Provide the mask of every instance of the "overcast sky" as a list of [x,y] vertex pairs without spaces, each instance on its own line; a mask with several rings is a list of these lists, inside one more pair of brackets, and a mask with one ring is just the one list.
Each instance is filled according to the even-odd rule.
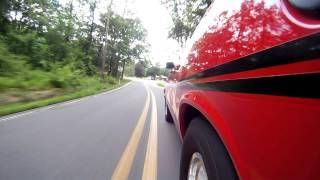
[[134,10],[139,18],[141,19],[144,25],[148,32],[148,38],[150,43],[153,49],[151,49],[153,58],[153,62],[159,62],[163,65],[168,61],[174,61],[175,52],[177,49],[177,43],[173,40],[167,38],[169,29],[172,22],[170,15],[166,8],[162,4],[161,6],[160,0],[133,0],[134,4]]
[[[160,65],[164,66],[166,62],[171,61],[177,62],[177,56],[178,44],[173,40],[167,38],[169,29],[172,24],[172,21],[169,13],[167,9],[161,4],[160,0],[114,0],[113,2],[115,10],[122,14],[125,4],[127,4],[127,8],[136,16],[141,20],[144,26],[148,33],[148,37],[147,39],[151,46],[150,52],[151,54],[151,60],[153,64],[160,63]],[[110,1],[111,0],[99,0],[98,11],[95,18],[97,22],[100,15],[100,13],[106,13],[106,8]],[[71,1],[69,0],[58,0],[63,4]],[[77,11],[82,11],[82,13],[90,13],[86,10],[79,10]]]

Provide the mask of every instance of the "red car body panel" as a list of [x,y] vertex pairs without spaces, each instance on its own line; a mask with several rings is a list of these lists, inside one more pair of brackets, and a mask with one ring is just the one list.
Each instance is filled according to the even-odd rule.
[[[320,97],[306,97],[240,92],[220,91],[192,88],[188,86],[179,85],[183,82],[190,84],[219,82],[223,81],[270,77],[306,74],[314,74],[319,75],[320,69],[320,60],[319,56],[302,61],[263,67],[228,73],[202,77],[204,71],[239,59],[254,54],[300,39],[319,34],[320,30],[320,21],[303,15],[286,1],[272,0],[246,0],[242,1],[220,0],[215,0],[208,10],[193,36],[184,58],[185,62],[180,68],[170,75],[169,79],[170,83],[165,89],[165,98],[182,140],[187,127],[183,118],[187,106],[192,106],[208,119],[212,126],[217,132],[225,145],[237,171],[238,176],[242,179],[320,179],[320,174],[318,170],[320,166]],[[200,78],[188,78],[200,73]],[[320,56],[319,43],[313,48],[317,48]],[[290,59],[290,52],[286,52],[288,56]],[[277,61],[277,57],[270,57]],[[320,85],[314,83],[315,87]]]

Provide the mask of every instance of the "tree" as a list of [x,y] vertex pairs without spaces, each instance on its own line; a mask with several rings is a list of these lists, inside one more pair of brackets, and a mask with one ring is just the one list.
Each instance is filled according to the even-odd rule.
[[133,77],[135,74],[135,63],[134,62],[130,62],[126,64],[125,72],[124,72],[126,76]]
[[93,39],[93,33],[96,27],[96,25],[94,21],[95,13],[97,6],[97,2],[98,4],[97,0],[86,0],[90,7],[89,10],[90,8],[90,17],[89,15],[90,22],[88,23],[89,28],[87,36],[87,40],[84,46],[84,50],[86,55],[88,55],[90,50]]
[[105,64],[106,58],[107,53],[108,41],[109,26],[110,20],[112,13],[111,8],[113,1],[114,0],[111,0],[108,6],[107,11],[106,17],[105,19],[103,32],[104,36],[104,40],[103,41],[100,58],[101,58],[101,71],[102,79],[104,79]]
[[155,77],[160,75],[160,68],[156,66],[153,66],[147,69],[147,74],[146,72],[147,76],[152,76],[154,79]]
[[169,75],[170,71],[169,69],[165,68],[160,68],[160,75],[167,76]]
[[[7,53],[2,58],[0,64],[1,71],[5,71],[11,69],[16,73],[17,68],[13,68],[17,64],[23,64],[31,70],[37,70],[49,72],[64,67],[77,73],[86,76],[92,76],[97,74],[99,67],[103,75],[108,71],[108,75],[116,77],[123,77],[125,72],[126,64],[133,64],[138,61],[143,61],[149,45],[145,42],[146,32],[139,19],[129,16],[125,10],[122,15],[118,14],[113,11],[112,2],[108,7],[108,12],[101,15],[100,22],[96,22],[95,15],[99,6],[100,0],[68,0],[62,5],[59,0],[4,0],[0,2],[0,36],[1,52]],[[2,74],[10,74],[10,72],[5,72]],[[12,61],[15,57],[18,61]],[[82,12],[89,12],[87,15]],[[4,57],[8,57],[9,61]]]
[[168,36],[173,39],[174,39],[183,47],[186,42],[192,35],[196,27],[199,23],[201,19],[212,2],[212,0],[165,0],[161,2],[168,8],[171,13],[171,16],[173,21],[173,25],[170,30]]
[[144,77],[145,75],[145,68],[143,64],[143,63],[140,62],[136,64],[135,67],[135,76],[138,77]]
[[[108,37],[102,35],[99,39],[107,39],[108,51],[106,55],[107,59],[107,64],[108,74],[117,77],[123,78],[126,63],[143,59],[143,54],[147,53],[148,44],[145,43],[146,31],[143,27],[139,19],[135,18],[125,18],[113,12],[112,11],[110,18],[110,22],[108,30],[110,35]],[[107,20],[107,16],[105,13],[101,18],[102,24],[105,24]],[[104,32],[104,27],[99,26],[100,32]],[[119,72],[121,73],[119,76]]]

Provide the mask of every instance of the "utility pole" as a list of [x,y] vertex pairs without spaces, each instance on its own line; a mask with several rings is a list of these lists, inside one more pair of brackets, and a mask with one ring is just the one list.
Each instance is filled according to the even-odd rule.
[[105,26],[105,38],[103,44],[101,55],[101,76],[103,81],[105,80],[105,76],[104,73],[106,61],[107,50],[108,38],[107,40],[108,35],[109,23],[111,15],[111,5],[112,7],[113,0],[110,0],[110,2],[107,9],[108,12],[107,13],[106,21]]

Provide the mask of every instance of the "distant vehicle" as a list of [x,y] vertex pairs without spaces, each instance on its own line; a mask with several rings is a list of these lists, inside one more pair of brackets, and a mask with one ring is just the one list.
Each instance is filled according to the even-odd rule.
[[191,179],[227,180],[231,179],[264,180],[283,180],[320,179],[319,169],[320,165],[320,43],[320,1],[308,0],[215,0],[209,8],[194,33],[187,47],[187,52],[184,57],[185,63],[180,66],[176,66],[172,63],[168,63],[167,67],[172,69],[169,78],[169,83],[164,90],[165,100],[166,120],[175,124],[183,143],[180,167],[180,180]]

